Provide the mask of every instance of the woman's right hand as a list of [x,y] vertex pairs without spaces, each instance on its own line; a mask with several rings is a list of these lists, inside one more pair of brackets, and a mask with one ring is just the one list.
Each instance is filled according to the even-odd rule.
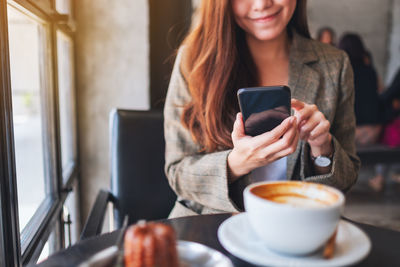
[[228,156],[228,166],[230,174],[229,178],[231,182],[259,167],[263,166],[279,159],[293,153],[296,149],[299,138],[299,133],[297,125],[297,119],[293,116],[288,117],[279,125],[270,131],[257,136],[252,137],[245,134],[243,121],[241,113],[238,113],[235,120],[232,133],[233,149]]

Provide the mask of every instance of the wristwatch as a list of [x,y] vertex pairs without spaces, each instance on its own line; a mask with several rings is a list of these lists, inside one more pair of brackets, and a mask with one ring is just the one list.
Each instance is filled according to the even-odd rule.
[[328,156],[325,156],[321,155],[316,157],[311,156],[311,158],[316,166],[321,167],[327,167],[331,165],[332,161],[332,155]]

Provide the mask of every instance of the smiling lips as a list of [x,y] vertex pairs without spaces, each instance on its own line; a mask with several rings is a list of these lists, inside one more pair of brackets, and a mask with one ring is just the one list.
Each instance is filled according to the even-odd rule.
[[278,11],[270,15],[265,16],[256,18],[249,18],[253,21],[257,23],[263,23],[271,21],[276,18],[278,14],[279,14],[281,10],[278,10]]

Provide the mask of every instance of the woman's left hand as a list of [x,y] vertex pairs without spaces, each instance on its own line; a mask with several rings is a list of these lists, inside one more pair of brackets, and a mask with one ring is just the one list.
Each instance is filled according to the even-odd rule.
[[296,99],[292,98],[291,103],[293,109],[294,109],[297,120],[298,125],[301,139],[309,143],[311,150],[312,156],[316,157],[322,155],[331,155],[333,150],[332,143],[332,136],[329,131],[330,129],[330,122],[327,120],[322,112],[318,110],[318,107],[314,104],[307,104],[303,102]]

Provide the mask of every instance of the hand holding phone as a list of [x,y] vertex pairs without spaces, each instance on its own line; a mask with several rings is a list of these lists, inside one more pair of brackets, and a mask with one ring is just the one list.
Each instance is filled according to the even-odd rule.
[[291,102],[290,97],[290,89],[284,86],[275,86],[273,87],[246,88],[238,91],[238,98],[240,107],[242,112],[238,114],[233,127],[232,136],[233,148],[228,157],[229,178],[231,182],[257,168],[263,166],[292,153],[296,150],[299,138],[299,132],[296,118],[290,115]]
[[268,87],[261,87],[245,88],[239,89],[237,94],[240,108],[243,115],[244,126],[246,135],[255,136],[259,135],[265,132],[270,131],[280,124],[281,124],[283,120],[290,116],[291,101],[290,98],[291,97],[290,90],[287,86],[272,86]]
[[290,154],[294,152],[296,149],[299,137],[299,132],[297,126],[297,122],[296,118],[292,116],[285,119],[283,122],[273,129],[260,135],[253,137],[245,134],[244,129],[243,117],[241,113],[238,113],[233,127],[232,136],[233,148],[228,156],[229,182],[233,182],[238,178],[248,173],[256,168],[263,166]]

